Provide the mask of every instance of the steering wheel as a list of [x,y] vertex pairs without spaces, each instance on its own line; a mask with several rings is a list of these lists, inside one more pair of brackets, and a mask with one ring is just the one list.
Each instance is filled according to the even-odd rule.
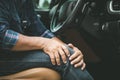
[[81,10],[82,12],[83,7],[84,3],[83,5],[84,0],[64,0],[66,1],[60,0],[60,2],[51,9],[51,15],[52,13],[51,19],[50,28],[51,32],[55,32],[54,33],[59,31],[60,30],[67,27],[65,26],[72,22],[75,18],[76,14],[79,8],[79,12]]

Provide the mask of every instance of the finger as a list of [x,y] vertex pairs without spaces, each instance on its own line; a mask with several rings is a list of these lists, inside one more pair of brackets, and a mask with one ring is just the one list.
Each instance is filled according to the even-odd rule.
[[65,52],[61,49],[59,49],[59,53],[64,63],[68,62],[66,60],[66,56]]
[[86,66],[86,64],[84,62],[82,66],[81,69],[82,70],[84,70]]
[[75,51],[75,53],[70,56],[69,60],[72,60],[76,58],[81,55],[82,56],[83,56],[80,51]]
[[50,54],[49,56],[50,56],[51,61],[53,65],[56,65],[55,60],[55,58],[54,54]]
[[69,43],[68,45],[70,48],[74,48],[73,44]]
[[57,65],[60,65],[60,57],[57,51],[54,55],[55,55],[55,58]]
[[75,53],[83,55],[82,54],[82,52],[76,47],[71,44],[68,44],[69,47],[73,49]]
[[70,56],[70,53],[67,47],[63,45],[62,48],[68,57]]
[[82,59],[80,62],[74,65],[74,67],[82,67],[84,62]]
[[78,57],[71,61],[71,64],[75,64],[80,62],[83,58],[82,56],[78,56]]

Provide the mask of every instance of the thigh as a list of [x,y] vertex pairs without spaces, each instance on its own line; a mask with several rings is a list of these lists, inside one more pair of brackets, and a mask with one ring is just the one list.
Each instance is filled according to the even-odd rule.
[[3,80],[60,80],[60,76],[56,71],[46,68],[35,68],[31,69],[25,70],[24,71],[14,74],[6,76],[4,76],[0,77],[0,80],[2,79]]

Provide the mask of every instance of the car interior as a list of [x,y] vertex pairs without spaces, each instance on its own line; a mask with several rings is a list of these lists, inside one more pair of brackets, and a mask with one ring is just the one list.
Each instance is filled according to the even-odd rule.
[[[65,42],[66,43],[71,43],[73,44],[81,50],[84,56],[84,59],[86,63],[86,67],[89,72],[93,77],[96,80],[119,80],[120,78],[119,76],[120,68],[119,64],[120,60],[120,46],[118,51],[118,47],[120,42],[119,41],[120,38],[118,37],[120,33],[118,25],[119,27],[120,25],[120,1],[118,0],[33,0],[33,2],[35,6],[35,10],[37,14],[37,15],[47,28],[52,32],[59,38]],[[113,26],[118,28],[114,30]],[[109,27],[110,25],[110,29],[106,29]],[[116,39],[116,35],[114,34],[118,34]],[[112,34],[112,38],[111,36]]]

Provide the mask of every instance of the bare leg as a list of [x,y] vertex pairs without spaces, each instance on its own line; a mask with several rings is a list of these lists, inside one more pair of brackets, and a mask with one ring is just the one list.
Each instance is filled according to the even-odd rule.
[[31,69],[20,72],[12,75],[0,77],[0,80],[60,80],[60,76],[56,71],[46,68],[33,68],[35,69]]

